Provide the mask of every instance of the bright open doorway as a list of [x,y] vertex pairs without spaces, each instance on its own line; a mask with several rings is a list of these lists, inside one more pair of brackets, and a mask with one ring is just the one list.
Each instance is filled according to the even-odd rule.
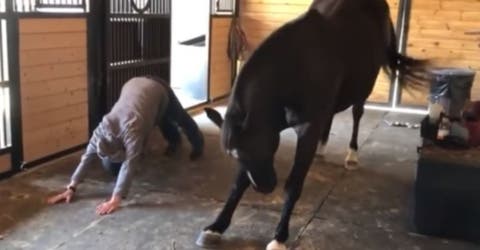
[[187,108],[206,102],[208,98],[208,54],[210,2],[209,0],[176,0],[172,2],[172,10],[171,71],[171,85],[184,107]]

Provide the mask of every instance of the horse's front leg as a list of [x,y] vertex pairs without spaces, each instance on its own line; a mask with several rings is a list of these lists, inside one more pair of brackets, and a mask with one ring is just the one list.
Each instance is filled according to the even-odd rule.
[[287,241],[289,234],[289,221],[297,200],[300,198],[303,187],[304,181],[314,157],[319,138],[323,130],[323,126],[304,125],[300,127],[296,128],[298,139],[295,158],[295,161],[285,185],[286,199],[282,211],[281,218],[276,230],[274,240],[267,245],[267,250],[283,250],[287,249],[285,243]]
[[203,229],[196,242],[196,244],[202,247],[211,247],[216,245],[220,243],[221,236],[229,226],[234,212],[246,189],[249,187],[250,183],[247,174],[243,169],[239,168],[235,183],[231,191],[227,201],[222,210],[216,219],[215,222]]

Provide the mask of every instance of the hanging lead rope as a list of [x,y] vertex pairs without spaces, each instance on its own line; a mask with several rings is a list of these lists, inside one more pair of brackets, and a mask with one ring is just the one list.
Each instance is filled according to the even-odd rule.
[[244,59],[245,54],[248,48],[248,42],[245,33],[242,28],[238,20],[238,17],[233,17],[232,20],[229,32],[228,46],[227,50],[227,54],[229,58],[231,61],[235,61],[239,59]]

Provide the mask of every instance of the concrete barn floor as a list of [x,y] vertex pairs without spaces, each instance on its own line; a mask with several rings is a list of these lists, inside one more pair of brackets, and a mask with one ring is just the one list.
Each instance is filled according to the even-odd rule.
[[[219,149],[219,130],[203,114],[196,117],[206,137],[205,157],[193,163],[188,160],[189,144],[184,140],[182,149],[173,159],[161,156],[164,146],[158,133],[153,135],[142,173],[137,176],[129,198],[121,209],[112,215],[100,217],[94,214],[96,205],[110,195],[113,181],[99,166],[94,169],[81,187],[73,203],[46,207],[44,200],[46,196],[64,187],[79,159],[78,153],[34,169],[0,183],[0,249],[63,249],[76,250],[93,249],[140,250],[155,249],[199,249],[194,243],[200,230],[214,219],[227,197],[235,170],[231,161]],[[409,221],[409,202],[414,176],[419,130],[389,127],[382,120],[395,120],[419,122],[422,117],[371,111],[367,111],[363,118],[360,131],[360,150],[361,170],[349,172],[341,168],[351,132],[351,116],[349,110],[336,116],[325,159],[316,159],[307,178],[302,196],[296,207],[291,223],[290,239],[288,245],[291,249],[348,250],[426,249],[437,250],[472,250],[480,247],[469,243],[421,236],[411,232]],[[273,235],[280,213],[283,197],[282,188],[293,158],[295,135],[289,130],[282,133],[282,143],[276,158],[278,174],[280,181],[276,191],[268,196],[257,194],[249,190],[240,205],[219,249],[264,249]]]

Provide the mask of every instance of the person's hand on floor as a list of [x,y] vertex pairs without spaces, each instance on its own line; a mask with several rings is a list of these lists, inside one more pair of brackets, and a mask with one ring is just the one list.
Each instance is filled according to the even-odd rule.
[[118,196],[113,196],[110,200],[102,203],[98,206],[97,207],[96,211],[97,215],[104,215],[112,213],[115,211],[119,208],[121,202],[121,198]]
[[50,204],[54,204],[59,203],[65,201],[66,203],[70,203],[74,195],[74,190],[72,189],[66,188],[68,189],[59,194],[52,196],[47,199],[47,203]]

